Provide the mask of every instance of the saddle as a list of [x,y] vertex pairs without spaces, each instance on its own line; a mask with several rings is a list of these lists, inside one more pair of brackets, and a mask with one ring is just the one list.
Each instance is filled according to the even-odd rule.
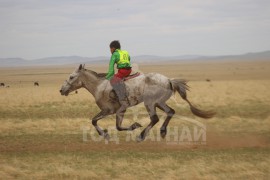
[[141,74],[138,72],[135,73],[130,75],[124,78],[119,82],[115,84],[112,84],[113,88],[109,95],[111,99],[111,101],[116,102],[114,101],[119,102],[125,100],[129,103],[129,101],[127,97],[128,95],[128,93],[126,89],[126,85],[125,85],[124,81],[126,81],[139,76]]
[[123,81],[127,81],[128,80],[139,76],[140,74],[140,72],[136,72],[136,73],[130,75],[124,78],[123,77]]

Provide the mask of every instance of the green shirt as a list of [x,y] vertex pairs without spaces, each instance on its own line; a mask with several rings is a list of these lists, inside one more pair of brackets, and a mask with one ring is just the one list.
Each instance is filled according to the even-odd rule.
[[124,68],[131,67],[130,60],[130,56],[128,55],[129,62],[127,63],[122,64],[118,63],[120,60],[120,55],[119,51],[122,51],[117,49],[112,55],[110,60],[108,74],[107,72],[106,79],[110,80],[114,75],[114,64],[117,64],[117,68],[119,69]]

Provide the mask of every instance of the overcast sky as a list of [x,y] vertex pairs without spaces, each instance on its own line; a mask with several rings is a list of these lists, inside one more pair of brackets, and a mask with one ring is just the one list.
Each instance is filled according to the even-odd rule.
[[144,0],[128,0],[124,1],[118,0],[6,0],[0,0],[0,57],[18,57],[32,59],[55,56],[67,56],[74,55],[91,57],[102,56],[110,56],[109,43],[113,40],[120,40],[123,49],[128,50],[131,55],[162,55],[166,56],[189,55],[223,55],[270,50],[270,0],[264,0]]

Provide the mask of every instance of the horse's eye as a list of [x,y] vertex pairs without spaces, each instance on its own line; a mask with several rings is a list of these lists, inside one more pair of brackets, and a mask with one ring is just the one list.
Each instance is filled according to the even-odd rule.
[[70,79],[71,80],[75,77],[71,76]]

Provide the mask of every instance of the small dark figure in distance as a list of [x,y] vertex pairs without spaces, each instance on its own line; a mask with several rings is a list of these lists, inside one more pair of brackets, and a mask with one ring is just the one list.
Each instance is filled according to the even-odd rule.
[[38,82],[34,82],[34,86],[39,86],[39,83]]

